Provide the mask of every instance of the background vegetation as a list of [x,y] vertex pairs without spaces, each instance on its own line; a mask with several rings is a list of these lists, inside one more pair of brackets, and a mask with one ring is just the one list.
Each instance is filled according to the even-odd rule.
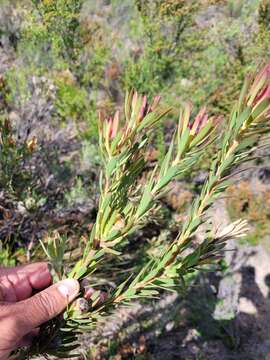
[[[0,0],[0,263],[6,266],[35,260],[42,257],[39,241],[55,230],[68,236],[71,257],[79,257],[82,244],[95,219],[98,196],[98,173],[100,162],[97,146],[97,116],[98,110],[109,115],[122,105],[125,91],[133,88],[152,97],[158,93],[164,103],[173,106],[175,112],[160,128],[149,156],[153,164],[165,153],[180,102],[191,99],[196,109],[205,103],[211,113],[228,114],[240,88],[245,73],[268,59],[270,43],[270,0],[188,0],[98,0]],[[108,336],[93,335],[85,347],[87,356],[94,359],[160,359],[158,353],[163,351],[167,332],[176,340],[176,329],[196,329],[191,338],[200,339],[194,352],[181,340],[183,347],[174,354],[174,344],[169,349],[168,359],[179,359],[181,353],[184,359],[217,359],[211,353],[213,346],[210,341],[210,355],[203,349],[204,339],[221,339],[219,353],[224,350],[224,360],[236,353],[240,360],[241,344],[225,314],[221,320],[213,320],[212,327],[203,331],[201,325],[202,311],[212,319],[216,303],[222,307],[222,300],[211,293],[205,293],[207,306],[201,309],[196,302],[186,306],[174,297],[166,311],[160,304],[154,310],[158,320],[138,310],[141,318],[134,322],[125,319],[122,324],[112,325]],[[266,150],[262,149],[259,154],[263,159],[253,163],[253,168],[245,172],[239,185],[231,188],[221,208],[222,216],[241,217],[249,220],[251,231],[243,243],[234,246],[241,247],[263,246],[263,252],[267,253],[270,224],[269,161]],[[163,242],[175,232],[175,222],[183,217],[194,195],[203,183],[211,154],[216,153],[214,144],[189,173],[181,180],[173,184],[171,191],[162,202],[160,218],[151,220],[150,226],[134,235],[129,245],[135,263],[144,261],[143,254],[149,248],[154,237]],[[114,281],[115,273],[108,263],[108,281]],[[144,249],[135,244],[138,237],[143,237]],[[183,308],[190,314],[183,320],[179,312]],[[170,306],[174,306],[174,320],[169,313]],[[224,263],[223,268],[225,275],[229,264]],[[264,358],[256,353],[251,359]],[[153,338],[162,344],[160,350]],[[218,276],[218,282],[223,278],[222,271]],[[215,285],[207,283],[204,289]],[[124,272],[126,259],[122,259]],[[219,286],[215,283],[217,294]]]

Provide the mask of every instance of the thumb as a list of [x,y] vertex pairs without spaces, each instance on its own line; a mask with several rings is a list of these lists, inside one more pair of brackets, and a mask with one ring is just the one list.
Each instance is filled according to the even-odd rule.
[[50,320],[63,312],[68,304],[75,299],[79,292],[80,287],[78,281],[73,279],[67,279],[57,283],[26,300],[17,303],[12,306],[14,306],[16,321],[20,328],[21,333],[26,334],[33,329]]

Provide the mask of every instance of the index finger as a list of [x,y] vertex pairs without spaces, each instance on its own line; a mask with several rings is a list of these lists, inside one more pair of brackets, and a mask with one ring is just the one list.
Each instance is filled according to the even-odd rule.
[[0,296],[1,300],[11,302],[19,301],[27,298],[32,295],[32,289],[39,290],[44,289],[50,285],[52,281],[52,278],[48,268],[48,264],[41,262],[12,268],[8,268],[0,269],[0,284],[1,292],[2,296]]

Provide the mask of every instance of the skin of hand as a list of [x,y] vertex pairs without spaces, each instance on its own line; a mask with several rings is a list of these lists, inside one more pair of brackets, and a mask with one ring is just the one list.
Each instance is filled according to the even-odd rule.
[[9,356],[10,352],[21,346],[26,346],[30,344],[34,336],[38,335],[39,326],[60,314],[66,308],[67,304],[75,299],[79,292],[80,287],[78,281],[72,279],[68,279],[61,281],[57,284],[51,285],[52,279],[46,263],[36,263],[14,268],[8,268],[0,269],[0,360],[6,360]]

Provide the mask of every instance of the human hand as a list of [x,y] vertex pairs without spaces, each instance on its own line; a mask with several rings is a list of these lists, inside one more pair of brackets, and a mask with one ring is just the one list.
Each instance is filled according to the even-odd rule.
[[[67,279],[51,286],[52,279],[46,263],[36,263],[28,265],[13,268],[8,268],[0,269],[0,360],[4,360],[8,358],[10,352],[21,346],[26,346],[30,344],[34,336],[38,335],[38,327],[44,323],[55,317],[63,311],[69,302],[71,302],[79,294],[79,283],[75,280],[71,279]],[[44,289],[33,296],[33,291],[39,291]]]

